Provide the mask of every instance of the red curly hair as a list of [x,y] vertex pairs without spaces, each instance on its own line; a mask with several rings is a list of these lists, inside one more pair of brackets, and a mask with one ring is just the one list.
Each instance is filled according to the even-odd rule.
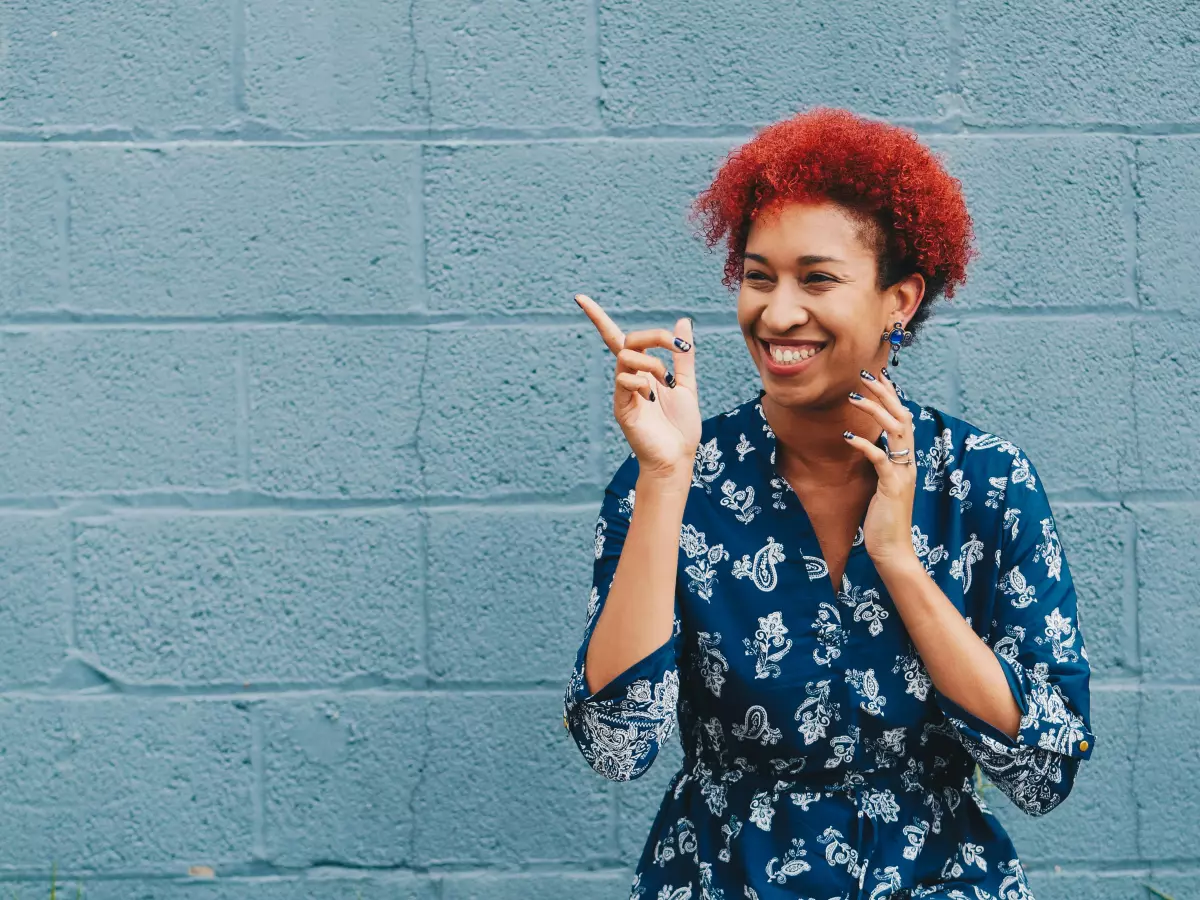
[[938,296],[953,298],[957,286],[965,282],[967,264],[978,253],[972,245],[973,231],[959,180],[947,173],[939,157],[917,139],[915,132],[899,126],[865,119],[841,108],[817,107],[762,129],[748,142],[729,153],[711,184],[694,202],[688,219],[703,221],[704,238],[710,248],[728,235],[728,251],[722,283],[731,288],[741,280],[745,247],[752,222],[774,202],[837,202],[868,226],[867,236],[874,242],[878,265],[877,289],[882,290],[919,271],[927,281],[923,300],[907,327],[915,336]]

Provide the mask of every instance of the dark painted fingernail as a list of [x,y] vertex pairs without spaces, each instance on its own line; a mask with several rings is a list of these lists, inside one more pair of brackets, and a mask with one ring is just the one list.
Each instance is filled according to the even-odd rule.
[[665,381],[668,386],[673,389],[676,385],[674,375],[668,372],[665,377]]
[[890,375],[886,366],[883,366],[881,370],[882,375],[890,381]]
[[843,437],[848,440],[852,439],[855,435],[849,431],[843,431]]
[[862,400],[863,396],[857,393],[852,391],[853,392],[849,392],[849,397],[854,400]]
[[682,351],[687,351],[691,349],[691,344],[679,337],[675,337],[674,342],[675,346]]
[[875,377],[869,372],[864,369],[860,371],[860,376],[869,381],[876,381]]
[[651,389],[649,393],[649,399],[650,401],[654,401],[655,397],[654,391]]

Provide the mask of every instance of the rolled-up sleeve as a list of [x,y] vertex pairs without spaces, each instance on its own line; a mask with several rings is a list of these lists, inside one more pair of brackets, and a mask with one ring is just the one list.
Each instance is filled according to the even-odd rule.
[[679,690],[678,650],[680,629],[679,603],[676,595],[674,633],[664,644],[633,664],[598,691],[589,693],[584,673],[587,650],[613,580],[636,501],[637,460],[631,454],[621,466],[606,489],[596,524],[595,558],[584,632],[564,698],[564,721],[584,758],[594,770],[613,781],[629,781],[646,772],[676,727]]
[[1001,507],[1003,532],[997,549],[998,571],[994,592],[990,644],[1000,662],[1022,716],[1016,739],[971,713],[935,689],[935,698],[959,739],[990,780],[1023,811],[1034,816],[1045,814],[1060,804],[1071,791],[1080,761],[1091,756],[1096,738],[1090,728],[1090,668],[1078,614],[1076,592],[1044,488],[1033,465],[1023,453],[1015,454]]

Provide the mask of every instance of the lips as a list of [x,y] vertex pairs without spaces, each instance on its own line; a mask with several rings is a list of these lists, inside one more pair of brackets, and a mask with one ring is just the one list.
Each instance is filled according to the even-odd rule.
[[790,375],[803,371],[816,359],[820,356],[826,346],[824,343],[804,342],[786,344],[782,343],[775,345],[780,347],[793,348],[818,348],[816,352],[804,358],[788,362],[777,361],[771,353],[771,344],[760,340],[766,361],[767,370],[773,374],[782,375]]

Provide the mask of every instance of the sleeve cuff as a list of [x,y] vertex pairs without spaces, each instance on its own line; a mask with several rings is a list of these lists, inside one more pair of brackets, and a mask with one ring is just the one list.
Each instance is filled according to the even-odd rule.
[[667,670],[675,665],[674,635],[661,646],[646,656],[634,663],[595,693],[588,694],[586,679],[581,678],[574,699],[575,704],[594,702],[599,703],[616,699],[624,699],[629,686],[640,679],[646,679],[652,684],[660,682]]
[[[1095,741],[1094,733],[1082,726],[1070,729],[1056,723],[1044,723],[1039,716],[1029,717],[1029,692],[1026,688],[1026,680],[1016,670],[1012,662],[993,650],[1002,667],[1011,691],[1021,713],[1020,731],[1015,739],[997,727],[966,710],[934,687],[935,699],[951,724],[960,734],[978,744],[983,744],[985,736],[993,746],[998,745],[1015,753],[1025,748],[1037,748],[1050,749],[1067,756],[1083,759],[1090,757]],[[1051,733],[1066,739],[1049,741],[1042,736]],[[1047,731],[1043,726],[1048,724],[1053,731]]]

